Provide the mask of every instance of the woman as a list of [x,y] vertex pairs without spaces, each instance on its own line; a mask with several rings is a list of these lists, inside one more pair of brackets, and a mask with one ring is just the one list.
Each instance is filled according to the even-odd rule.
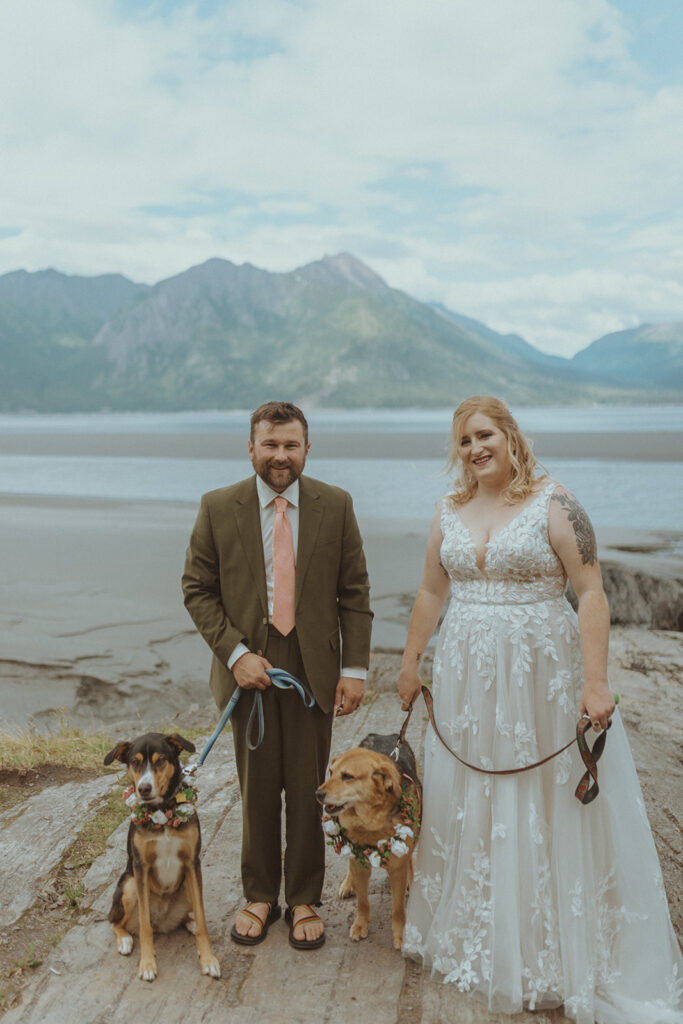
[[[510,1013],[564,1004],[565,1013],[580,1024],[679,1024],[683,965],[670,921],[657,857],[626,738],[607,679],[609,615],[590,521],[573,495],[539,470],[529,445],[502,401],[479,395],[464,402],[454,413],[451,465],[460,469],[454,492],[439,505],[430,530],[424,574],[411,617],[398,689],[406,710],[420,694],[419,664],[450,588],[451,600],[440,631],[434,662],[435,718],[443,738],[466,762],[496,770],[533,764],[571,740],[579,715],[588,714],[596,734],[612,725],[600,767],[600,794],[585,807],[573,795],[584,768],[575,745],[541,767],[509,776],[484,775],[458,764],[429,728],[425,747],[424,816],[403,949],[464,990],[486,998],[490,1011]],[[578,597],[578,619],[563,595],[568,578]]]

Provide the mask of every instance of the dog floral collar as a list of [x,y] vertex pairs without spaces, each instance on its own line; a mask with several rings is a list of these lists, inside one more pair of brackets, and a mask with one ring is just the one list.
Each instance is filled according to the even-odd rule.
[[327,842],[339,856],[347,858],[351,857],[362,867],[368,869],[375,867],[387,867],[390,856],[403,857],[410,851],[405,840],[411,837],[418,838],[420,829],[420,812],[418,794],[407,794],[404,790],[398,805],[399,820],[394,827],[394,835],[388,838],[379,840],[374,846],[364,845],[351,840],[346,831],[335,816],[322,814],[322,827],[327,837]]
[[197,812],[195,806],[198,796],[197,786],[185,782],[172,799],[175,806],[164,809],[158,808],[152,811],[146,803],[138,801],[133,784],[122,793],[123,801],[131,811],[130,818],[131,822],[154,830],[158,830],[168,826],[176,828],[185,823]]

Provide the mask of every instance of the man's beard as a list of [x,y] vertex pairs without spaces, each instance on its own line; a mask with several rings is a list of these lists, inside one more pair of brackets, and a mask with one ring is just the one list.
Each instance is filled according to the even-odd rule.
[[300,467],[289,464],[285,467],[277,469],[267,462],[259,460],[255,465],[255,469],[258,474],[271,489],[281,492],[287,489],[293,482],[299,478],[303,469],[303,465]]

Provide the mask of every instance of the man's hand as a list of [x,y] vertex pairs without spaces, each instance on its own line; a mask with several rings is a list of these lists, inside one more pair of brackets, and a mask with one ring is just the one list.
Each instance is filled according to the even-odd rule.
[[339,680],[335,693],[335,699],[334,706],[336,715],[341,716],[349,714],[356,710],[361,704],[364,692],[365,685],[363,680],[351,677],[346,677],[342,676]]
[[266,674],[266,670],[273,667],[268,660],[260,655],[252,653],[245,653],[234,663],[232,671],[239,686],[244,689],[250,689],[254,688],[263,690],[272,685],[270,677]]

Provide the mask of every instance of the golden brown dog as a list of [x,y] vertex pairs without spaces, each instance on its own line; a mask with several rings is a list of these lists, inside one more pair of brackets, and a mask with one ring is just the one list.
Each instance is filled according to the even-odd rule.
[[338,893],[344,899],[356,894],[358,899],[357,910],[350,932],[351,939],[357,941],[367,937],[370,913],[368,887],[372,866],[384,866],[388,872],[392,895],[392,927],[394,948],[401,949],[405,922],[405,901],[413,876],[413,851],[419,831],[420,790],[419,781],[402,776],[395,762],[385,754],[359,746],[333,759],[330,765],[330,776],[316,794],[325,811],[323,826],[336,850],[350,858],[347,873]]
[[103,759],[107,765],[116,759],[127,765],[131,785],[126,801],[132,811],[127,844],[128,862],[115,891],[109,918],[114,927],[118,951],[128,956],[134,947],[131,932],[139,931],[140,945],[139,978],[152,982],[158,974],[152,932],[168,932],[182,924],[195,933],[202,973],[215,978],[220,978],[220,966],[211,949],[204,912],[200,859],[201,837],[199,823],[193,804],[196,795],[183,777],[179,757],[181,750],[195,751],[194,745],[178,734],[148,733],[131,742],[120,742]]

